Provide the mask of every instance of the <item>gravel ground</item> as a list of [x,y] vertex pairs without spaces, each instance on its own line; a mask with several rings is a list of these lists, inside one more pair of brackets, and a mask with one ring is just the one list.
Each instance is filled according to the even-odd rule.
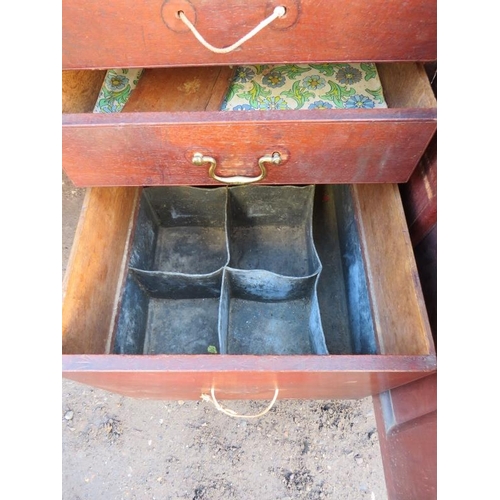
[[[257,420],[232,419],[220,413],[209,403],[201,401],[153,401],[128,398],[62,379],[62,490],[64,500],[104,499],[108,500],[133,499],[245,500],[252,499],[267,500],[296,499],[383,500],[387,498],[377,432],[371,398],[353,401],[325,401],[279,400],[267,415]],[[62,269],[64,274],[85,190],[75,188],[63,173],[62,244]],[[233,401],[230,406],[240,412],[258,412],[264,402]]]

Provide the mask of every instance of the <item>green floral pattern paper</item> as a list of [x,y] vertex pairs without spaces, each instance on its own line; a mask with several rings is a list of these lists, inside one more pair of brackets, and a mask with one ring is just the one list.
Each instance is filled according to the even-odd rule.
[[[241,66],[236,68],[235,76],[226,95],[221,109],[225,111],[303,109],[326,109],[337,108],[356,109],[387,108],[375,63],[326,63],[324,64],[301,64]],[[135,88],[144,70],[139,69],[111,69],[107,72],[94,109],[94,113],[106,113],[121,112],[131,93]]]
[[327,63],[325,64],[301,64],[241,66],[237,68],[230,87],[222,105],[222,110],[229,111],[302,109],[328,109],[335,108],[356,109],[387,108],[375,63]]
[[109,113],[120,112],[128,100],[131,93],[135,88],[144,70],[143,69],[111,69],[107,71],[106,75],[95,105],[93,113]]

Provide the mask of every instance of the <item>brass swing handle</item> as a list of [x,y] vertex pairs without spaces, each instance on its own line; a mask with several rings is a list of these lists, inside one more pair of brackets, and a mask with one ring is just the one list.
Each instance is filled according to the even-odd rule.
[[260,174],[254,177],[242,176],[235,176],[223,177],[216,174],[215,171],[217,165],[216,160],[212,157],[203,155],[202,153],[195,153],[192,159],[192,163],[198,166],[202,166],[205,162],[210,164],[208,173],[211,178],[221,183],[238,185],[254,183],[263,180],[267,174],[265,163],[270,163],[278,165],[282,162],[281,155],[277,152],[275,152],[270,155],[264,155],[259,159],[258,163],[260,170]]

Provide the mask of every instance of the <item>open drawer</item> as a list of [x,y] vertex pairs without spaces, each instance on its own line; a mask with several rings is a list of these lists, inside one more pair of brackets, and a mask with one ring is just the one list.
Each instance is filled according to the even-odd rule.
[[229,84],[228,68],[178,68],[166,70],[149,70],[159,75],[159,82],[151,79],[147,88],[140,89],[141,81],[135,92],[142,96],[132,105],[126,105],[122,113],[98,114],[80,111],[92,111],[104,72],[65,72],[63,128],[63,168],[76,186],[206,185],[220,184],[210,176],[207,164],[192,164],[196,153],[216,159],[218,177],[225,178],[235,176],[254,178],[259,172],[259,160],[278,152],[281,163],[269,166],[266,177],[259,183],[270,184],[402,183],[408,180],[436,130],[436,101],[423,66],[413,63],[377,64],[388,109],[313,109],[234,112],[212,111],[219,108]]
[[436,357],[397,185],[390,184],[355,185],[287,186],[252,186],[231,188],[151,187],[92,188],[87,191],[65,280],[63,311],[63,376],[77,381],[130,396],[162,399],[196,399],[212,391],[222,399],[270,399],[278,389],[280,398],[362,398],[415,380],[436,371]]
[[[328,0],[177,0],[147,0],[140,2],[133,0],[64,0],[62,4],[62,60],[64,69],[184,66],[341,61],[427,61],[436,59],[437,11],[437,0],[369,0],[339,0],[333,4]],[[179,16],[180,10],[210,44],[223,48],[231,46],[271,15],[276,7],[284,7],[286,11],[282,17],[275,19],[260,32],[244,43],[228,53],[214,53],[200,43]]]

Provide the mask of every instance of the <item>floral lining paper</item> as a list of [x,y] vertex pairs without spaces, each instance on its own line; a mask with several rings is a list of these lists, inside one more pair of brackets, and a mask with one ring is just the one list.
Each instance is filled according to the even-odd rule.
[[[307,109],[328,109],[335,108],[358,109],[387,108],[375,63],[326,63],[320,64],[254,65],[237,67],[231,84],[221,107],[223,111]],[[143,69],[112,69],[107,72],[94,109],[94,113],[105,113],[120,112],[123,108],[143,73]]]
[[143,72],[143,69],[110,69],[107,72],[96,102],[93,113],[109,113],[120,112],[123,108],[128,100],[132,91],[136,88],[138,82]]
[[280,65],[275,66],[263,65],[238,67],[222,106],[222,110],[233,111],[256,110],[317,109],[346,108],[350,109],[387,107],[382,88],[375,64],[371,63],[350,64],[344,63]]

